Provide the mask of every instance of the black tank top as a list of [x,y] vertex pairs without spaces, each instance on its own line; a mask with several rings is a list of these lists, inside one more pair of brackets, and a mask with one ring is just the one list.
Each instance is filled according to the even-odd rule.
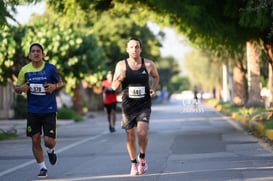
[[128,108],[132,109],[132,106],[136,108],[140,106],[139,104],[140,104],[145,107],[147,106],[150,107],[151,105],[151,100],[149,90],[150,90],[149,83],[149,75],[144,62],[144,58],[143,57],[141,63],[142,63],[141,67],[137,70],[132,70],[129,65],[127,59],[125,59],[126,69],[126,74],[125,78],[122,82],[122,88],[123,92],[122,97],[122,103],[124,109]]

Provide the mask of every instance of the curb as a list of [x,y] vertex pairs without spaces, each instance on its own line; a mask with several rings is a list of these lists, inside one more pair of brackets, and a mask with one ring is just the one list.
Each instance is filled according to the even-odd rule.
[[267,130],[265,132],[266,137],[270,140],[272,141],[273,139],[273,130],[271,129]]
[[[265,129],[264,125],[261,123],[257,122],[253,120],[249,120],[247,117],[243,117],[238,115],[234,113],[233,113],[229,116],[235,120],[241,123],[242,125],[248,127],[246,128],[254,129],[259,136],[263,136],[267,138],[268,140],[273,141],[273,129]],[[221,108],[213,107],[220,112],[224,113],[225,115],[225,111]]]
[[265,129],[264,125],[262,123],[258,123],[258,122],[251,120],[253,121],[249,121],[249,127],[254,129],[260,136],[264,136],[268,139],[272,141],[273,141],[273,129]]
[[[19,136],[24,135],[25,135],[26,126],[27,122],[26,120],[0,120],[0,132],[5,133],[15,133],[19,135]],[[56,123],[58,127],[59,126],[66,125],[75,123],[75,121],[73,120],[67,119],[69,120],[58,119]]]

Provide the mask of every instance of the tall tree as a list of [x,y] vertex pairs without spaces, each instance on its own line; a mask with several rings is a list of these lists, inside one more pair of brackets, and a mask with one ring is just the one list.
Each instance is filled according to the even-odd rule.
[[[183,32],[190,40],[192,42],[202,48],[208,48],[214,51],[219,50],[219,45],[230,52],[232,55],[234,50],[238,50],[238,44],[241,45],[251,38],[257,36],[257,32],[253,31],[246,31],[247,27],[238,26],[240,17],[239,9],[245,8],[246,3],[243,1],[238,1],[234,0],[230,1],[188,1],[190,0],[181,1],[175,0],[170,3],[167,1],[157,1],[153,0],[145,1],[126,1],[126,3],[139,5],[141,3],[143,7],[154,12],[158,16],[153,16],[152,12],[150,18],[152,18],[163,25],[175,25],[178,31]],[[115,9],[116,4],[120,3],[120,1],[109,0],[107,3],[95,2],[93,4],[96,10],[101,11]],[[221,52],[219,52],[217,57],[220,61]],[[82,0],[83,3],[87,1]]]
[[[60,26],[65,28],[80,29],[85,32],[91,32],[95,36],[99,46],[100,46],[107,57],[107,62],[105,62],[105,69],[100,72],[98,77],[102,78],[102,75],[108,70],[113,70],[115,65],[118,60],[123,59],[127,57],[126,51],[126,42],[132,37],[139,37],[142,41],[143,45],[143,49],[142,56],[148,56],[156,61],[159,57],[159,42],[147,26],[144,20],[135,14],[138,12],[131,12],[134,11],[132,6],[126,6],[126,9],[124,4],[119,4],[118,9],[113,11],[107,12],[102,12],[98,15],[92,8],[94,7],[89,7],[90,12],[86,13],[76,4],[72,6],[68,6],[69,10],[64,13],[58,11],[54,11],[49,5],[44,16],[50,17],[51,21],[59,22]],[[87,102],[92,102],[94,106],[99,105],[98,102],[102,102],[101,97],[102,96],[96,95],[98,91],[92,84],[87,85],[88,89],[91,88],[92,91],[87,91],[92,100]],[[80,18],[74,16],[73,12],[77,12]],[[97,79],[96,86],[98,86],[100,81],[101,80]],[[145,15],[145,12],[141,12],[141,17]],[[93,80],[95,80],[91,78],[87,80]],[[67,2],[68,4],[73,3],[71,2]],[[90,84],[90,81],[86,82]],[[58,2],[56,2],[58,7]]]
[[236,50],[238,44],[245,45],[247,41],[259,40],[261,38],[267,46],[266,50],[270,50],[272,39],[272,15],[273,4],[272,1],[266,0],[246,0],[235,0],[213,1],[209,0],[199,1],[183,0],[185,1],[173,0],[171,4],[170,2],[165,0],[140,0],[136,1],[114,0],[96,1],[80,0],[76,2],[72,0],[66,1],[63,0],[57,1],[48,0],[47,2],[60,12],[69,13],[75,13],[73,4],[77,3],[82,10],[88,13],[95,9],[98,14],[104,11],[112,11],[113,9],[120,8],[122,3],[126,3],[126,5],[135,5],[135,9],[138,13],[138,9],[147,9],[152,12],[149,17],[155,19],[159,22],[165,25],[175,25],[178,31],[183,32],[193,43],[202,45],[211,49],[217,50],[219,44],[220,45],[231,51]]
[[161,60],[156,63],[158,70],[158,71],[160,75],[160,81],[159,86],[160,84],[160,89],[163,90],[163,88],[168,87],[171,82],[172,78],[177,75],[181,72],[181,68],[178,63],[174,58],[175,57],[167,56],[169,57],[164,57],[160,59]]

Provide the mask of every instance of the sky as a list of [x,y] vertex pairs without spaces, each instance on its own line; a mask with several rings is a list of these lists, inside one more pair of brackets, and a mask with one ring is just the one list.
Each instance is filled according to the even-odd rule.
[[[166,37],[165,38],[162,43],[163,46],[162,47],[160,50],[163,56],[167,56],[170,55],[174,57],[179,60],[180,59],[182,59],[186,53],[190,51],[191,49],[186,43],[185,38],[176,34],[174,30],[170,27],[166,27],[164,28],[163,29],[163,33],[164,31]],[[154,34],[158,34],[158,33],[160,30],[159,26],[154,23],[150,22],[149,21],[148,26]]]
[[[183,65],[183,58],[185,54],[191,50],[191,49],[185,42],[185,38],[182,37],[177,35],[172,28],[168,27],[167,27],[162,30],[164,31],[166,35],[165,39],[161,42],[163,46],[160,49],[162,56],[172,56],[178,61],[180,65]],[[38,14],[42,14],[44,11],[45,7],[45,3],[43,2],[35,5],[23,6],[18,6],[17,10],[17,14],[14,16],[17,21],[22,24],[26,23],[29,19],[33,13]],[[160,28],[155,23],[149,22],[148,25],[152,32],[156,34],[160,31]],[[10,24],[14,24],[14,22],[12,23]]]
[[[23,24],[27,22],[31,16],[31,14],[35,13],[36,14],[42,14],[44,11],[45,7],[45,3],[44,2],[40,2],[42,3],[33,4],[26,6],[17,6],[17,14],[14,15],[15,19],[20,23]],[[15,23],[10,21],[11,24],[15,24]]]

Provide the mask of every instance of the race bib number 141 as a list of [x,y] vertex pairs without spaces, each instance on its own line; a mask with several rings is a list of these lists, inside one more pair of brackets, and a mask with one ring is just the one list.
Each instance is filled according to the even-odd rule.
[[129,91],[128,95],[129,93],[129,98],[144,98],[145,96],[145,87],[143,86],[129,86]]

